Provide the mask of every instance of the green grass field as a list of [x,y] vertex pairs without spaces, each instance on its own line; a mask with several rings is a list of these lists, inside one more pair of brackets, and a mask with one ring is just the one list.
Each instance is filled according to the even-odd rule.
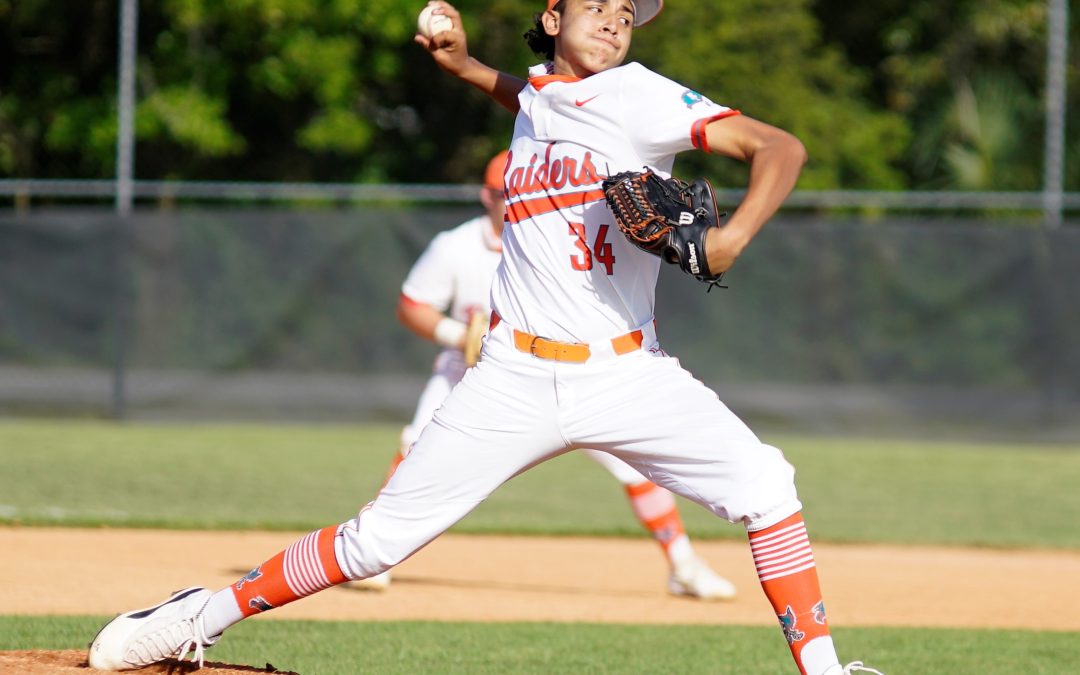
[[[307,622],[254,620],[237,625],[208,654],[208,660],[261,667],[268,663],[308,675],[414,675],[419,672],[458,675],[649,673],[675,673],[689,675],[791,675],[791,661],[775,629],[765,627],[621,626],[587,624],[455,624],[428,622]],[[1076,635],[1050,632],[842,628],[832,631],[846,653],[862,655],[890,675],[1062,675],[1076,671]],[[105,617],[0,617],[0,649],[28,649],[83,648]]]
[[[375,493],[397,441],[397,426],[219,425],[111,424],[102,421],[0,421],[0,524],[306,530],[346,519]],[[1080,447],[778,436],[763,434],[763,440],[782,448],[795,466],[809,524],[816,541],[1080,549]],[[752,627],[611,626],[575,624],[457,624],[410,622],[374,623],[253,621],[238,625],[211,654],[211,659],[262,666],[266,662],[309,675],[343,673],[791,673],[790,661],[775,629]],[[837,627],[845,656],[864,658],[891,675],[914,673],[1074,673],[1077,635],[1070,633]],[[460,533],[494,533],[641,536],[618,484],[596,465],[576,453],[549,462],[513,480],[454,529]],[[0,649],[82,648],[105,617],[0,617]],[[742,529],[718,520],[695,505],[683,508],[688,528],[696,538],[743,538]]]
[[[53,525],[234,529],[307,530],[347,519],[376,493],[400,433],[398,426],[160,425],[51,421],[0,421],[0,522]],[[983,445],[943,442],[777,436],[763,435],[763,440],[779,447],[798,469],[797,480],[813,536],[820,541],[1025,547],[1080,548],[1080,447],[1053,445]],[[621,487],[602,468],[576,452],[544,464],[514,479],[456,527],[455,532],[639,536]],[[691,504],[683,509],[688,528],[698,538],[744,538],[744,531]]]

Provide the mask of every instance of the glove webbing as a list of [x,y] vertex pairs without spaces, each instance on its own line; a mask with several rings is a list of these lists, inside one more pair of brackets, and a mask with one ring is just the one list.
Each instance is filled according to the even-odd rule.
[[656,212],[644,194],[643,182],[632,177],[623,178],[620,184],[626,189],[615,191],[612,206],[619,212],[615,214],[618,223],[633,223],[633,228],[627,231],[635,240],[644,243],[651,243],[657,241],[673,228],[662,216]]

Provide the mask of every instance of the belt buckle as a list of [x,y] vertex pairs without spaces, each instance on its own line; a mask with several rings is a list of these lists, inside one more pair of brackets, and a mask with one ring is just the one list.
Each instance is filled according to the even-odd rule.
[[546,342],[551,342],[551,340],[542,336],[534,335],[530,341],[529,346],[529,353],[534,356],[538,358],[545,358],[536,354],[536,344],[538,340],[543,340]]

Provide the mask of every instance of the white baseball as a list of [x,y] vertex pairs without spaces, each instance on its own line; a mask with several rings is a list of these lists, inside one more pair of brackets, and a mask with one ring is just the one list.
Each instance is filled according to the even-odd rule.
[[423,9],[419,15],[417,23],[418,30],[420,34],[429,39],[436,34],[453,28],[453,24],[450,18],[442,14],[433,14],[433,10],[437,7],[434,5],[428,5]]

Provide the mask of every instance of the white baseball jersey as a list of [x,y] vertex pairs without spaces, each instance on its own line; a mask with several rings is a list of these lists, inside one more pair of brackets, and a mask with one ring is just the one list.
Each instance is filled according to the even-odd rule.
[[[436,235],[411,269],[402,286],[402,294],[412,301],[429,305],[453,318],[466,323],[474,313],[489,314],[491,280],[501,259],[502,244],[486,213]],[[435,371],[445,371],[456,383],[466,368],[461,350],[448,348],[443,350],[436,359]]]
[[737,112],[715,104],[698,93],[633,63],[581,79],[547,75],[546,65],[532,69],[530,83],[519,95],[520,106],[505,177],[508,222],[503,239],[507,253],[492,290],[493,304],[499,315],[513,326],[530,333],[565,342],[594,342],[629,332],[652,320],[659,258],[635,248],[619,231],[604,200],[600,182],[606,176],[647,166],[667,177],[678,152],[704,145],[704,128],[708,122]]
[[460,321],[467,322],[474,312],[489,313],[491,279],[501,259],[502,245],[487,215],[480,215],[455,227],[437,234],[414,264],[402,285],[402,293],[413,301],[427,304]]

